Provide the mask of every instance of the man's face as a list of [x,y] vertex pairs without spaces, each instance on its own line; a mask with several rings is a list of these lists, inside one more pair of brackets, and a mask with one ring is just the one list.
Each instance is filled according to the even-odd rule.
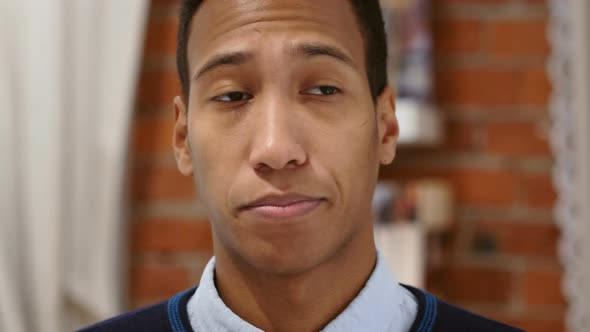
[[206,204],[213,230],[216,254],[220,250],[262,271],[278,273],[294,273],[308,270],[332,257],[342,248],[356,239],[372,231],[371,201],[380,162],[387,163],[392,160],[397,133],[391,90],[387,89],[374,105],[366,75],[364,43],[355,15],[347,0],[227,0],[223,1],[205,1],[194,17],[188,47],[190,90],[188,110],[179,97],[175,101],[177,120],[174,144],[179,168],[185,175],[194,174],[200,198]]

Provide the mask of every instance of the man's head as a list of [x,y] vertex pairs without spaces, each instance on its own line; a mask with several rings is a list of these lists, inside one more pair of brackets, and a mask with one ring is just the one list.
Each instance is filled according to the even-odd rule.
[[[184,3],[184,15],[194,15],[181,22],[179,43],[187,36],[185,60],[179,62],[180,74],[185,85],[185,98],[178,97],[174,100],[176,120],[174,135],[175,154],[179,170],[186,175],[194,175],[200,199],[205,203],[212,225],[216,256],[226,258],[259,271],[286,274],[308,271],[346,252],[373,249],[371,203],[379,166],[393,161],[398,131],[393,104],[393,91],[386,86],[384,34],[377,1],[315,0],[209,0]],[[379,29],[367,27],[357,22],[373,20],[378,22]],[[374,37],[368,37],[367,29],[380,30]],[[384,48],[373,59],[373,47]],[[384,66],[369,70],[375,62],[382,62]],[[183,34],[183,21],[188,30]]]
[[[364,41],[365,59],[371,59],[366,63],[367,71],[367,77],[369,81],[372,96],[375,100],[387,84],[387,46],[383,20],[381,11],[378,0],[346,0],[351,4],[356,16],[357,23],[363,35]],[[177,38],[177,68],[184,98],[188,98],[188,94],[190,86],[190,79],[188,63],[187,47],[194,15],[204,0],[182,0],[179,18],[179,26]]]

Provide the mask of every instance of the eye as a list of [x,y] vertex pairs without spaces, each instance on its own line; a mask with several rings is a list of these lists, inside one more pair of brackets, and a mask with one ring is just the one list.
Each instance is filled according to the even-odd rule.
[[341,90],[333,86],[319,86],[304,90],[304,93],[314,95],[333,95],[341,92]]
[[249,94],[244,92],[234,91],[236,92],[231,92],[217,96],[212,98],[214,101],[223,102],[234,102],[250,100],[253,96]]

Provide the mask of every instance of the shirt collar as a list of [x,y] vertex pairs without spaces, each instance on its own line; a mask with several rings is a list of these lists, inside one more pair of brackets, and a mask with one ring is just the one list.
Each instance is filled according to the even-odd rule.
[[[408,331],[416,316],[417,308],[416,299],[397,282],[381,255],[377,252],[377,262],[374,270],[362,290],[345,309],[322,330],[327,332],[346,331],[384,331],[395,332]],[[255,332],[262,331],[239,317],[228,308],[220,297],[214,283],[214,277],[215,257],[213,257],[206,266],[197,289],[187,305],[188,314],[192,328],[196,331],[232,331]]]

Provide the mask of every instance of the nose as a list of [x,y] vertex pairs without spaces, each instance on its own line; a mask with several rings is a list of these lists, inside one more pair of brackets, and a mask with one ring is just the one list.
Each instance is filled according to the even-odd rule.
[[267,101],[263,101],[259,104],[253,128],[253,133],[254,137],[249,158],[249,162],[254,169],[258,171],[264,171],[288,169],[293,169],[305,164],[307,157],[306,152],[302,144],[302,131],[298,129],[299,125],[295,112],[290,107],[286,101],[277,98],[273,98]]

